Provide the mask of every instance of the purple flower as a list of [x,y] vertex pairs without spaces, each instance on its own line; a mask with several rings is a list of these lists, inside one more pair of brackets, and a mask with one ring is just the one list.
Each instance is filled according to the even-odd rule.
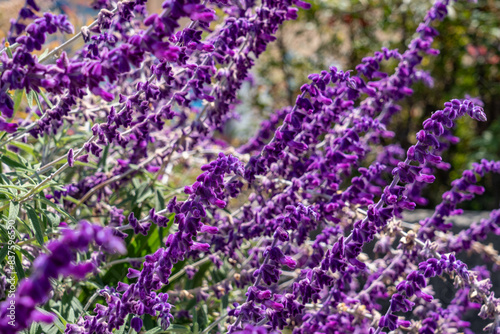
[[124,253],[126,250],[121,240],[113,236],[113,231],[82,221],[76,230],[64,229],[62,239],[50,242],[47,247],[51,254],[41,254],[34,263],[32,273],[30,277],[20,282],[14,298],[17,312],[14,327],[9,322],[9,311],[10,299],[0,305],[0,313],[2,317],[0,324],[0,332],[20,331],[29,327],[31,323],[41,321],[50,323],[55,319],[55,315],[47,315],[38,311],[36,307],[46,302],[52,289],[50,279],[57,279],[59,275],[72,276],[77,279],[82,279],[90,272],[94,271],[94,266],[90,263],[74,264],[76,252],[84,250],[92,243],[96,243],[101,246],[103,250]]
[[396,315],[392,314],[388,314],[381,317],[379,321],[379,327],[388,327],[391,331],[395,330],[399,327],[398,322],[398,318]]
[[[14,102],[5,89],[1,88],[2,84],[0,82],[0,108],[1,114],[10,119],[13,115]],[[1,117],[0,122],[2,129],[2,131],[8,131],[5,129],[8,129],[13,130],[11,129],[9,124],[4,121],[6,120],[2,118]]]
[[10,123],[6,122],[4,118],[0,117],[0,131],[5,131],[8,133],[13,133],[17,131],[17,129],[18,125],[15,123]]
[[[312,6],[302,1],[166,0],[161,14],[147,14],[145,0],[119,2],[114,11],[111,0],[95,0],[92,6],[101,9],[96,22],[80,31],[86,45],[71,58],[64,51],[52,65],[42,65],[32,51],[43,48],[49,33],[74,33],[65,15],[36,15],[38,8],[33,0],[28,0],[19,17],[34,21],[27,27],[15,21],[7,38],[15,38],[19,44],[12,57],[1,55],[0,108],[5,118],[13,117],[12,91],[45,92],[49,101],[31,111],[41,117],[26,127],[27,119],[18,124],[36,138],[53,135],[73,122],[78,129],[90,122],[93,132],[82,147],[68,150],[67,164],[43,182],[60,183],[69,178],[75,183],[54,190],[33,186],[34,194],[18,194],[22,206],[40,196],[54,202],[41,217],[42,228],[55,234],[62,230],[62,239],[46,244],[48,254],[39,255],[33,264],[22,260],[33,276],[20,283],[17,299],[22,315],[17,330],[25,329],[34,321],[54,321],[36,310],[50,298],[51,283],[61,276],[82,279],[109,260],[103,251],[125,253],[126,229],[161,243],[150,255],[138,249],[138,259],[118,259],[130,262],[126,280],[98,290],[99,300],[94,309],[66,327],[66,333],[109,333],[124,327],[127,318],[135,332],[142,331],[143,319],[155,318],[166,331],[174,319],[173,314],[187,315],[183,305],[172,307],[193,292],[175,291],[184,283],[170,282],[172,272],[186,273],[189,288],[194,288],[197,302],[209,300],[211,293],[217,298],[235,297],[227,315],[236,318],[228,332],[260,333],[294,327],[294,333],[379,333],[386,327],[392,330],[411,324],[393,313],[414,311],[414,316],[423,319],[419,330],[423,333],[464,330],[469,325],[461,320],[468,309],[479,307],[466,298],[483,301],[480,317],[497,317],[499,301],[489,294],[491,284],[482,270],[472,272],[452,254],[427,259],[436,250],[470,250],[491,233],[499,234],[497,211],[455,238],[435,238],[435,230],[446,232],[451,228],[444,218],[460,212],[457,205],[485,191],[477,184],[479,177],[500,170],[498,162],[482,161],[453,182],[433,216],[423,221],[419,232],[408,233],[396,250],[395,238],[404,224],[394,221],[405,211],[427,203],[420,193],[425,184],[435,181],[434,170],[450,167],[441,158],[443,151],[458,140],[450,132],[457,118],[466,114],[476,120],[485,121],[484,109],[476,99],[452,100],[426,120],[407,153],[398,145],[384,145],[395,137],[389,126],[392,118],[402,109],[400,102],[412,93],[417,79],[432,86],[432,77],[420,68],[425,55],[438,54],[432,47],[437,31],[431,27],[433,20],[444,19],[449,1],[438,1],[427,14],[406,52],[382,48],[356,66],[357,72],[332,67],[309,75],[293,105],[276,111],[241,152],[251,154],[246,167],[235,156],[212,152],[218,148],[233,149],[221,138],[227,121],[237,116],[234,108],[243,82],[252,82],[249,70],[274,39],[281,23],[298,17],[298,9]],[[453,274],[460,289],[454,302],[444,309],[435,298],[428,281],[445,273]],[[209,161],[182,194],[163,204],[179,167],[192,168],[205,159]],[[72,223],[52,224],[55,212],[90,215],[113,229],[82,223],[77,230],[64,229]],[[91,153],[99,169],[65,176],[60,173],[76,161],[88,162]],[[376,301],[390,299],[390,306],[376,330],[370,327],[374,316],[383,308]],[[38,254],[31,234],[20,236],[23,254]],[[15,133],[18,126],[0,117],[0,130]],[[376,260],[368,261],[364,252],[375,239]],[[211,261],[199,269],[189,261],[203,257]],[[397,64],[393,74],[384,73],[386,60]],[[159,225],[160,240],[151,234],[151,224]],[[190,280],[204,276],[209,281],[191,286]],[[217,277],[228,268],[232,274],[223,280]],[[164,177],[160,180],[147,180],[151,172]],[[17,199],[13,187],[4,195]],[[184,19],[192,20],[186,28],[179,28]],[[7,331],[6,322],[0,321],[0,332]],[[396,291],[388,291],[387,286],[396,282]],[[5,303],[0,306],[0,315],[6,315]],[[236,287],[247,293],[228,293]],[[124,202],[120,196],[134,189]],[[321,308],[306,304],[321,302]],[[90,243],[95,251],[87,255]],[[143,238],[131,237],[132,244]],[[76,263],[77,258],[92,259]],[[155,206],[148,202],[154,195]]]
[[132,318],[132,319],[130,324],[133,329],[137,332],[139,333],[143,326],[143,322],[141,318],[136,317]]

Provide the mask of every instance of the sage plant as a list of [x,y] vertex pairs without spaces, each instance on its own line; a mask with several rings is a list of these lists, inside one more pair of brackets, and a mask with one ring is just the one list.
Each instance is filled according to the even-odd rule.
[[[456,235],[447,217],[462,214],[459,204],[485,192],[479,182],[488,173],[500,173],[500,162],[482,160],[453,181],[432,215],[413,225],[402,220],[403,214],[427,203],[424,186],[435,181],[437,171],[451,168],[441,155],[459,140],[452,131],[461,116],[484,122],[487,116],[479,99],[458,96],[428,116],[409,148],[395,142],[391,124],[418,81],[431,87],[435,78],[425,70],[424,59],[439,54],[432,44],[439,33],[432,24],[445,19],[453,1],[438,0],[431,6],[405,51],[384,48],[366,56],[355,69],[325,68],[309,75],[293,105],[276,110],[246,143],[237,144],[223,135],[230,121],[238,118],[239,90],[245,82],[252,84],[252,69],[285,22],[295,19],[312,4],[298,0],[165,0],[159,13],[148,12],[147,0],[95,0],[91,5],[97,12],[94,22],[77,30],[65,14],[42,13],[36,0],[28,0],[13,20],[0,54],[0,156],[1,168],[0,195],[2,220],[0,260],[5,262],[0,278],[0,333],[158,333],[162,332],[225,333],[471,333],[471,323],[463,320],[472,309],[478,318],[490,320],[484,331],[500,334],[500,301],[489,278],[499,269],[498,253],[480,242],[490,235],[500,235],[499,210]],[[446,302],[437,298],[433,285],[437,276],[453,285],[454,297]],[[469,267],[464,252],[482,254],[488,267]],[[47,47],[49,37],[66,40],[54,48]],[[387,62],[397,64],[387,73]]]

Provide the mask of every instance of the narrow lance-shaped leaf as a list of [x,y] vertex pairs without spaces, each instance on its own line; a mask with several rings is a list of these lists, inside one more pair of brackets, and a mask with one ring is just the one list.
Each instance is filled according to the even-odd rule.
[[9,210],[9,214],[8,218],[9,222],[16,224],[15,223],[17,216],[18,218],[19,210],[19,203],[17,202],[11,201],[10,203]]
[[49,108],[53,108],[53,104],[51,102],[46,96],[44,92],[40,90],[39,94],[40,94],[49,107]]
[[14,95],[14,112],[18,111],[24,94],[24,90],[19,90],[21,89],[17,90],[16,91]]
[[33,98],[35,97],[33,97],[35,93],[33,90],[30,90],[27,94],[27,98],[28,106],[29,106],[31,110],[32,109],[34,105],[33,102]]
[[40,224],[40,221],[37,215],[35,210],[29,206],[27,206],[27,212],[35,233],[35,236],[39,244],[42,245],[44,244],[44,233]]
[[35,92],[33,95],[40,113],[43,113],[43,109],[39,98],[37,93]]
[[2,263],[2,262],[5,258],[8,252],[8,246],[6,243],[2,248],[1,250],[0,248],[0,263]]
[[14,254],[15,258],[16,272],[19,279],[20,280],[25,278],[26,276],[24,270],[22,266],[21,257],[17,255],[19,254],[17,252]]

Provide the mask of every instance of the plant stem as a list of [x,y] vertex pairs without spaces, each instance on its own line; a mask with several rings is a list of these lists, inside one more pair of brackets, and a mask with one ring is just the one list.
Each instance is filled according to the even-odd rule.
[[134,257],[136,258],[131,257],[127,257],[127,258],[118,259],[105,264],[103,267],[104,268],[109,268],[117,264],[125,263],[133,261],[144,261],[145,259],[145,257]]
[[201,332],[199,333],[201,334],[205,334],[209,333],[209,331],[219,324],[221,322],[228,316],[226,312],[225,314],[221,316]]

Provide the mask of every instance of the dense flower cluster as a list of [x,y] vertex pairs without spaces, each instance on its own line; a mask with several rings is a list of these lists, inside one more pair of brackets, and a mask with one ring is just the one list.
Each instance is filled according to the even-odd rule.
[[[500,301],[494,295],[489,271],[484,267],[468,268],[461,252],[483,252],[486,246],[478,243],[493,234],[500,235],[500,209],[456,235],[446,218],[463,213],[459,204],[485,192],[479,181],[489,173],[500,173],[500,162],[482,160],[453,182],[433,215],[413,225],[400,221],[404,212],[428,203],[422,194],[425,185],[434,182],[436,170],[451,167],[440,156],[459,139],[452,135],[457,119],[466,115],[476,121],[487,120],[480,100],[473,98],[453,99],[427,117],[409,149],[394,142],[390,124],[418,81],[432,87],[434,78],[423,69],[424,58],[440,53],[431,46],[439,32],[431,26],[435,21],[445,19],[451,1],[439,0],[430,8],[405,52],[384,48],[367,57],[352,71],[332,66],[308,77],[293,105],[276,110],[247,143],[235,149],[223,134],[230,120],[237,119],[238,92],[244,82],[252,83],[251,70],[256,60],[276,38],[280,26],[311,6],[302,0],[165,0],[160,13],[148,13],[147,0],[93,1],[97,19],[55,49],[35,55],[46,47],[48,35],[76,33],[65,14],[42,13],[34,0],[28,0],[11,26],[0,60],[0,152],[2,168],[1,200],[12,202],[0,207],[5,220],[25,223],[18,232],[1,232],[1,255],[29,277],[20,282],[14,297],[0,303],[0,333],[37,332],[39,324],[65,320],[65,334],[161,331],[226,332],[244,334],[278,333],[287,328],[295,333],[380,333],[385,330],[427,334],[469,332],[471,324],[463,319],[470,309],[491,322],[485,330],[500,333]],[[453,298],[441,304],[432,288],[436,275],[454,281]],[[70,306],[79,306],[79,314],[63,312],[61,290],[74,296]],[[500,269],[498,253],[490,249],[483,258],[494,263],[493,270]],[[0,275],[0,298],[5,300],[11,281]],[[73,54],[66,46],[81,38],[83,46]],[[384,72],[386,62],[394,62],[393,73]],[[16,305],[15,320],[9,319],[10,305]]]
[[[12,333],[27,328],[34,321],[50,322],[54,321],[54,316],[45,314],[36,309],[36,306],[47,302],[52,289],[51,279],[57,279],[60,275],[71,276],[76,279],[81,280],[97,268],[90,262],[74,263],[77,252],[86,250],[90,244],[96,244],[102,251],[125,253],[126,251],[122,241],[113,235],[113,231],[82,221],[76,229],[62,229],[62,239],[51,242],[47,247],[50,254],[41,254],[33,264],[32,274],[29,278],[20,282],[19,287],[14,299],[7,299],[0,311],[2,318],[0,329],[2,333]],[[16,305],[16,317],[15,326],[9,324],[10,305]]]

